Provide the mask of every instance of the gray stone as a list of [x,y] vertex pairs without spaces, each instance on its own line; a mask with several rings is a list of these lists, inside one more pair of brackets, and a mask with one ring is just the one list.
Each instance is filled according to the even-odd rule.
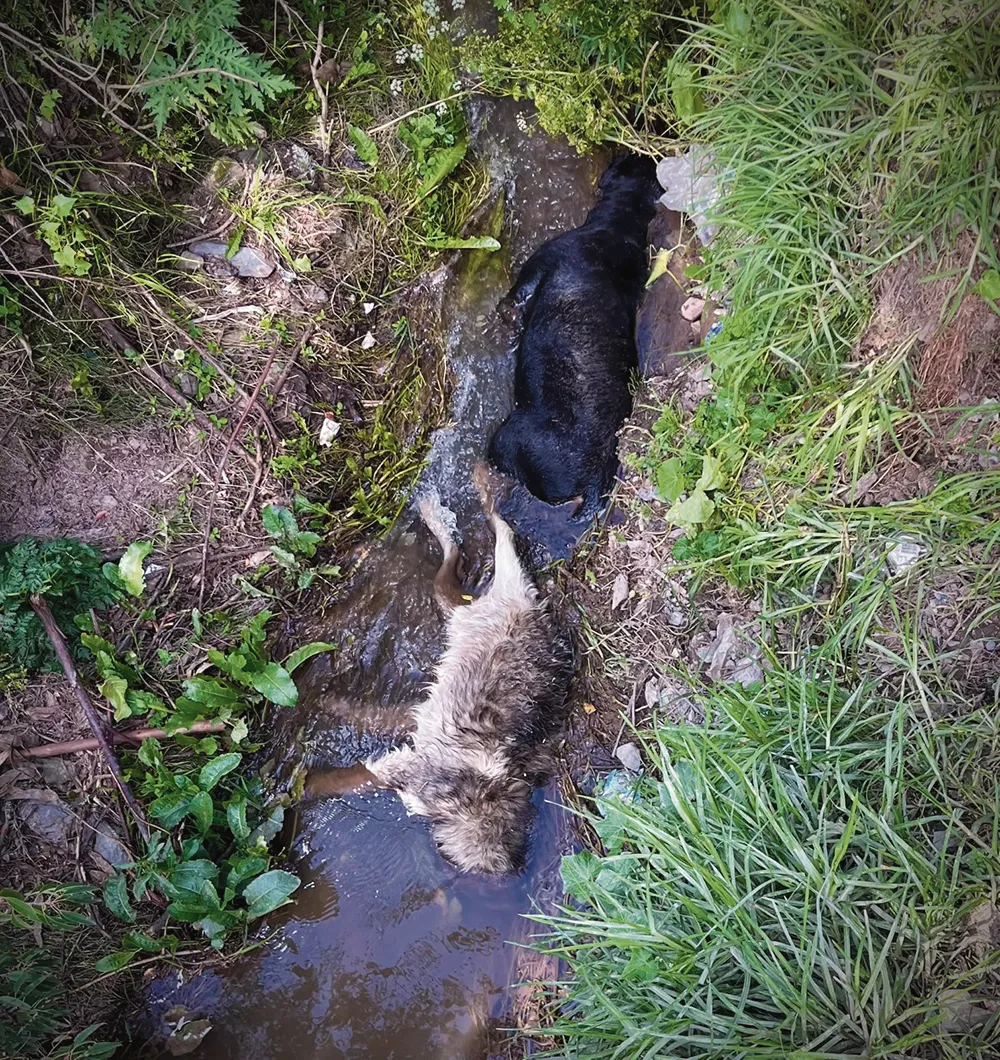
[[227,248],[227,244],[213,241],[205,241],[192,244],[189,248],[189,252],[202,258],[208,257],[225,258]]
[[178,257],[178,262],[182,268],[193,272],[198,270],[203,267],[205,261],[203,257],[189,250],[184,250]]
[[321,287],[315,284],[308,283],[300,285],[298,289],[300,297],[306,302],[318,306],[326,303],[329,297],[328,292]]
[[133,858],[122,843],[118,834],[112,826],[106,822],[102,821],[95,827],[94,844],[94,850],[110,864],[115,867],[131,862]]
[[266,278],[274,272],[276,267],[274,263],[267,260],[259,251],[252,248],[243,247],[230,260],[230,265],[234,267],[240,277],[259,278]]
[[207,182],[218,188],[240,184],[245,180],[245,170],[238,162],[229,158],[221,157],[214,162],[207,174]]
[[70,810],[59,801],[51,803],[43,802],[25,802],[21,808],[22,820],[25,826],[38,837],[56,846],[65,847],[69,845],[74,822],[74,818]]
[[643,768],[641,756],[636,746],[630,742],[619,746],[616,751],[616,756],[625,768],[634,773],[641,773]]
[[74,779],[73,773],[65,759],[58,757],[40,760],[40,769],[46,785],[50,788],[61,791],[66,791],[72,786]]

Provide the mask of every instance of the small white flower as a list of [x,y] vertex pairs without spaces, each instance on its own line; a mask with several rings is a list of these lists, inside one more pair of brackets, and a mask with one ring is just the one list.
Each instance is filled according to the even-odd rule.
[[516,117],[516,123],[519,129],[524,133],[528,132],[528,124],[527,119],[523,113],[519,112]]
[[453,10],[457,12],[462,10],[465,5],[465,0],[452,0],[452,4]]
[[434,23],[430,23],[427,28],[427,34],[429,39],[433,39],[436,37],[438,30]]
[[441,20],[440,29],[442,33],[446,33],[450,28],[450,23],[445,20]]
[[402,95],[403,83],[401,78],[395,78],[390,81],[390,93],[395,96]]
[[424,56],[424,49],[422,45],[418,43],[414,43],[411,47],[411,55],[414,61],[418,62],[422,60]]
[[441,101],[437,103],[436,108],[437,115],[442,116],[448,114],[448,105],[445,101]]
[[456,79],[452,85],[452,90],[455,92],[461,91],[462,87],[462,83],[460,79]]
[[395,54],[395,62],[400,65],[405,64],[409,56],[409,51],[405,48],[399,48]]
[[425,13],[431,18],[436,18],[439,14],[439,5],[437,0],[423,0],[422,7]]

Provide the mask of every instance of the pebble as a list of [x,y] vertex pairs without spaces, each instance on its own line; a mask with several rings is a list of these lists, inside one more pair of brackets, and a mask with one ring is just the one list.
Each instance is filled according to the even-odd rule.
[[60,802],[29,802],[22,803],[21,812],[24,825],[38,837],[56,846],[66,847],[70,841],[74,820],[72,813]]
[[[275,271],[276,266],[259,251],[249,247],[242,247],[228,260],[228,264],[239,276],[247,278],[266,278]],[[207,241],[192,244],[189,249],[190,253],[201,258],[214,258],[226,261],[227,244],[213,241]]]
[[616,751],[616,756],[623,766],[631,772],[636,774],[641,773],[643,768],[641,756],[635,744],[631,743],[627,743],[619,746]]
[[110,864],[116,867],[131,862],[133,859],[120,840],[120,838],[112,826],[106,822],[102,821],[95,827],[94,850]]
[[628,577],[624,572],[620,572],[615,579],[613,587],[611,609],[615,610],[628,599],[629,591]]
[[685,320],[692,322],[699,320],[702,314],[705,304],[705,299],[697,297],[689,297],[681,306],[680,313]]
[[299,290],[299,294],[303,301],[316,305],[324,304],[327,301],[329,296],[327,291],[321,287],[315,284],[308,283],[300,285]]

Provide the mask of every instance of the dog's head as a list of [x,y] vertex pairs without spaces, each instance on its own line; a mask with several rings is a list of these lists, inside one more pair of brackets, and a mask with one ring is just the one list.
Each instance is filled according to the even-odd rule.
[[620,199],[633,202],[636,207],[652,207],[663,192],[656,177],[656,165],[651,158],[634,154],[624,154],[615,158],[603,173],[598,184],[602,200],[611,200]]
[[490,776],[470,768],[443,774],[420,786],[419,794],[411,788],[400,793],[409,810],[429,818],[431,833],[442,856],[462,871],[495,874],[518,873],[524,866],[531,813],[532,785],[524,778]]

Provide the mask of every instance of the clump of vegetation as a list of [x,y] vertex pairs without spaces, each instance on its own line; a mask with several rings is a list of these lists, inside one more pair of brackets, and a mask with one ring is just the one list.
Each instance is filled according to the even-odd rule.
[[564,135],[582,152],[609,140],[642,144],[648,135],[665,136],[673,126],[673,115],[662,104],[663,82],[674,45],[682,34],[682,17],[696,17],[702,8],[699,4],[685,6],[675,0],[641,0],[632,3],[599,4],[589,0],[534,0],[518,5],[509,0],[493,0],[501,18],[496,36],[478,35],[465,44],[464,55],[491,90],[534,101],[541,126],[552,135]]
[[66,1007],[59,950],[52,945],[70,936],[78,940],[82,931],[88,933],[90,945],[98,934],[96,922],[85,912],[95,901],[94,889],[80,884],[51,885],[27,896],[8,889],[0,890],[0,1056],[31,1060],[105,1060],[116,1052],[117,1043],[100,1040],[100,1025],[92,1024],[80,1030],[72,1029],[70,1012]]
[[[40,541],[35,539],[27,539],[12,545],[0,545],[0,662],[3,666],[26,670],[58,668],[53,649],[37,616],[30,607],[30,596],[37,594],[45,596],[58,623],[62,626],[71,628],[77,615],[86,615],[91,608],[102,609],[113,602],[118,594],[103,572],[103,556],[90,546],[75,540]],[[80,654],[80,645],[76,644],[76,653]]]
[[121,60],[133,81],[121,88],[142,94],[158,134],[162,133],[169,119],[182,115],[196,120],[223,143],[240,143],[255,139],[254,117],[263,111],[268,102],[293,89],[293,82],[275,69],[273,63],[249,50],[232,32],[240,27],[240,0],[208,0],[195,4],[175,0],[167,4],[133,0],[120,3],[103,2],[81,25],[78,37],[66,42],[106,69],[108,55]]
[[663,1055],[706,1058],[795,1056],[990,1056],[998,1044],[991,999],[1000,985],[1000,964],[991,935],[997,921],[991,894],[1000,856],[994,825],[1000,732],[992,709],[974,713],[955,701],[932,717],[909,697],[887,698],[863,680],[848,691],[822,671],[773,669],[763,685],[747,690],[716,687],[707,697],[705,726],[660,724],[645,745],[653,769],[635,803],[612,799],[587,818],[604,843],[603,857],[581,852],[562,861],[567,892],[584,904],[552,922],[553,935],[545,944],[571,964],[573,1010],[554,1027],[563,1045],[546,1056],[582,1057]]

